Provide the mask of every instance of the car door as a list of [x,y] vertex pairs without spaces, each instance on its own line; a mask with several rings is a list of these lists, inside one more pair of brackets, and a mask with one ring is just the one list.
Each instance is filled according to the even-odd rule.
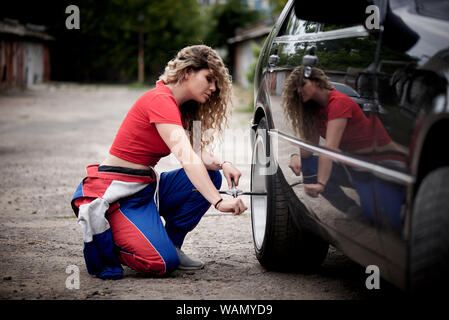
[[[439,57],[448,51],[448,38],[449,24],[448,13],[440,11],[437,2],[420,1],[420,10],[433,9],[432,14],[419,15],[414,6],[407,3],[391,6],[391,11],[388,16],[391,21],[387,23],[376,70],[376,76],[378,80],[377,91],[379,105],[375,110],[380,123],[375,127],[377,136],[387,135],[390,139],[390,144],[376,146],[375,163],[385,171],[375,175],[374,186],[375,207],[379,218],[379,230],[386,257],[390,261],[389,270],[392,278],[399,278],[398,275],[406,273],[407,253],[407,241],[409,237],[410,209],[413,204],[409,199],[413,199],[413,186],[416,173],[412,171],[413,164],[419,163],[419,155],[414,152],[420,148],[416,145],[421,129],[436,119],[443,108],[436,106],[443,104],[447,93],[447,82],[443,75],[449,63]],[[363,76],[359,81],[359,87],[363,87]],[[439,20],[434,17],[445,17],[445,20]]]
[[[362,26],[343,26],[326,25],[298,19],[292,8],[271,45],[266,77],[266,86],[269,92],[270,110],[274,128],[278,130],[270,135],[276,139],[278,149],[277,160],[287,182],[292,186],[295,193],[308,209],[309,213],[332,234],[337,246],[343,249],[351,257],[363,264],[379,264],[382,252],[376,228],[377,215],[373,208],[373,197],[372,192],[373,174],[370,169],[372,164],[370,156],[360,157],[353,154],[341,152],[330,152],[322,147],[325,141],[322,137],[318,145],[309,144],[299,136],[281,105],[284,82],[295,67],[301,65],[304,54],[308,53],[311,47],[316,47],[316,54],[319,59],[318,67],[324,70],[334,83],[349,87],[350,91],[356,91],[355,85],[358,72],[369,67],[374,58],[376,41],[368,35]],[[326,192],[316,198],[312,198],[305,194],[303,184],[298,184],[302,179],[306,183],[313,183],[316,179],[316,174],[303,172],[302,176],[296,176],[290,168],[290,154],[299,153],[299,146],[314,152],[316,156],[327,154],[333,159],[332,181],[326,187]],[[355,98],[368,116],[371,120],[370,99],[365,99],[356,92]],[[359,252],[367,252],[366,256]],[[369,250],[360,250],[362,247]]]

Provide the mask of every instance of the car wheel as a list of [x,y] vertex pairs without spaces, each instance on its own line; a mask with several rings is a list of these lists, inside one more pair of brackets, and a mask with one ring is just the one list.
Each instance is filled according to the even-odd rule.
[[426,176],[422,182],[416,195],[415,202],[411,224],[411,235],[409,255],[409,281],[410,291],[415,294],[429,293],[435,289],[446,289],[449,282],[449,277],[447,273],[449,269],[449,190],[448,186],[449,176],[449,167],[443,167],[433,171]]
[[[270,155],[270,150],[266,119],[262,118],[258,126],[254,144],[251,171],[251,191],[259,193],[267,193],[267,195],[251,195],[251,216],[253,236],[253,240],[256,256],[261,265],[269,269],[282,270],[289,270],[293,269],[307,272],[312,271],[321,265],[328,252],[328,244],[315,235],[304,230],[300,230],[294,222],[288,201],[283,191],[280,177],[282,174]],[[275,166],[275,172],[271,172]]]

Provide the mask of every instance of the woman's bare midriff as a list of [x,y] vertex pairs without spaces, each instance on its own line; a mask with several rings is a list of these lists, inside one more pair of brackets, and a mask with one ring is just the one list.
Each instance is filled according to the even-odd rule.
[[114,166],[136,169],[146,170],[150,171],[150,167],[142,165],[127,161],[110,154],[109,154],[105,160],[101,163],[101,165]]

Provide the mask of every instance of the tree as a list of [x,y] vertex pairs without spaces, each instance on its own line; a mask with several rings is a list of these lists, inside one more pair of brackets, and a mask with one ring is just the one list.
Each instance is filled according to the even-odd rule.
[[[144,33],[145,73],[149,75],[145,82],[152,82],[163,70],[166,64],[178,50],[187,45],[200,43],[204,32],[203,23],[198,2],[194,0],[166,0],[162,1],[154,0],[113,0],[102,3],[97,0],[85,0],[90,3],[86,7],[86,12],[84,16],[84,25],[81,29],[83,36],[83,44],[88,44],[86,51],[82,56],[90,61],[83,61],[83,65],[89,66],[89,78],[95,77],[95,72],[99,71],[101,77],[115,81],[120,80],[129,81],[137,78],[138,32],[141,25]],[[143,22],[138,20],[139,15],[143,15]]]
[[162,1],[152,1],[151,5],[146,5],[145,15],[149,17],[145,19],[146,41],[145,43],[146,57],[146,62],[149,66],[150,70],[155,76],[160,74],[168,61],[184,46],[202,43],[205,32],[206,23],[202,14],[197,0],[166,0]]
[[236,30],[262,20],[265,18],[263,13],[252,9],[243,4],[241,0],[229,0],[222,4],[216,4],[212,6],[207,15],[209,23],[209,27],[204,38],[204,43],[215,48],[222,48],[227,50],[228,55],[224,57],[224,61],[228,66],[232,74],[233,58],[233,48],[227,43],[228,39],[234,37]]
[[162,72],[165,65],[179,49],[186,45],[202,43],[206,24],[197,0],[79,0],[74,3],[80,8],[80,30],[68,30],[65,25],[66,14],[64,9],[74,2],[68,0],[42,0],[29,3],[25,6],[19,1],[9,3],[6,8],[5,4],[0,4],[0,16],[18,20],[24,24],[29,23],[45,25],[50,29],[46,31],[57,39],[50,43],[51,78],[55,80],[72,81],[101,81],[116,82],[135,81],[137,77],[138,38],[140,23],[138,19],[140,13],[145,17],[142,22],[145,38],[145,74],[150,75],[145,82],[152,82]]

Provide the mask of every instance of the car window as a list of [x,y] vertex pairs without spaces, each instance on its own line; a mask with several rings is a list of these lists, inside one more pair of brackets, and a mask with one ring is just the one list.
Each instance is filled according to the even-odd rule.
[[319,32],[320,24],[316,22],[307,21],[303,20],[297,18],[293,10],[291,10],[288,17],[285,22],[278,36],[293,35],[299,35],[309,33],[314,33]]
[[331,82],[331,83],[336,90],[349,96],[358,98],[360,97],[359,93],[352,88],[345,84],[336,82]]
[[325,32],[328,31],[336,30],[351,27],[359,25],[357,24],[348,24],[342,25],[326,23],[322,23],[324,24],[321,24],[321,31]]

